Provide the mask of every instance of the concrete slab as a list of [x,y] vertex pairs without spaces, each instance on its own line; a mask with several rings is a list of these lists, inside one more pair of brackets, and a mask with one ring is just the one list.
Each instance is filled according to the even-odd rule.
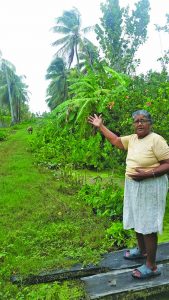
[[99,299],[106,299],[123,300],[128,299],[133,300],[150,295],[154,295],[169,290],[169,263],[159,265],[162,272],[160,276],[157,276],[150,279],[141,279],[143,280],[134,279],[131,275],[131,269],[121,270],[112,271],[104,274],[100,274],[83,278],[80,279],[85,283],[86,291],[88,295],[88,299],[94,300]]

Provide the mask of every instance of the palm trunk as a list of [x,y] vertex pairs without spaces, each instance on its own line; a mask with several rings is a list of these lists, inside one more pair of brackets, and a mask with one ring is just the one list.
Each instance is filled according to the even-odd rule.
[[75,46],[75,50],[77,62],[77,67],[78,71],[80,71],[79,64],[79,59],[77,47],[77,43]]
[[20,104],[18,105],[17,114],[17,119],[19,123],[20,121]]
[[12,95],[11,97],[10,83],[8,74],[5,63],[4,65],[4,68],[6,80],[7,84],[8,92],[10,107],[11,117],[11,125],[14,125],[16,122],[14,111],[13,106]]
[[64,97],[63,95],[64,99],[63,101],[65,101],[67,98],[68,91],[67,86],[67,81],[65,76],[64,81]]

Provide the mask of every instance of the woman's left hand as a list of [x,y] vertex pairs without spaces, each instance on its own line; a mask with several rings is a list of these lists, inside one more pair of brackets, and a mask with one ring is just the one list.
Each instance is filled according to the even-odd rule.
[[142,170],[138,168],[135,168],[136,173],[135,174],[131,174],[130,177],[134,180],[139,181],[143,180],[147,178],[150,178],[150,174],[149,173]]

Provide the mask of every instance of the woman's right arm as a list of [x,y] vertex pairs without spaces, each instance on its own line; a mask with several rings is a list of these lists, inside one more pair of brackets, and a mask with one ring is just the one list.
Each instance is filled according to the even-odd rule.
[[125,150],[124,149],[124,147],[121,141],[120,137],[119,137],[108,129],[107,127],[103,125],[103,122],[101,116],[102,115],[98,116],[95,113],[94,116],[90,116],[88,119],[88,122],[100,130],[100,131],[110,143],[117,147],[117,148]]

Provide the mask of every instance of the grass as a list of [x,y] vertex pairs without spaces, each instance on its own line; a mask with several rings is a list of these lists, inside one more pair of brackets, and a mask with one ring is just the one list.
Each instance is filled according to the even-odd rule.
[[169,193],[167,199],[165,214],[164,219],[163,233],[161,234],[163,235],[159,235],[158,240],[159,243],[164,242],[169,242]]
[[0,240],[0,262],[1,266],[0,295],[0,299],[57,299],[61,300],[72,299],[85,299],[83,288],[78,281],[65,281],[62,285],[58,283],[37,285],[28,287],[11,285],[10,280],[11,274],[35,274],[46,270],[62,268],[67,268],[78,262],[85,264],[98,262],[102,253],[106,251],[105,230],[110,222],[105,218],[100,218],[93,215],[92,210],[70,193],[64,192],[64,184],[54,178],[51,171],[43,169],[34,165],[33,157],[29,150],[29,142],[32,137],[28,135],[25,128],[21,128],[9,136],[7,141],[0,143],[0,174],[1,178],[0,183],[0,221],[1,225]]

